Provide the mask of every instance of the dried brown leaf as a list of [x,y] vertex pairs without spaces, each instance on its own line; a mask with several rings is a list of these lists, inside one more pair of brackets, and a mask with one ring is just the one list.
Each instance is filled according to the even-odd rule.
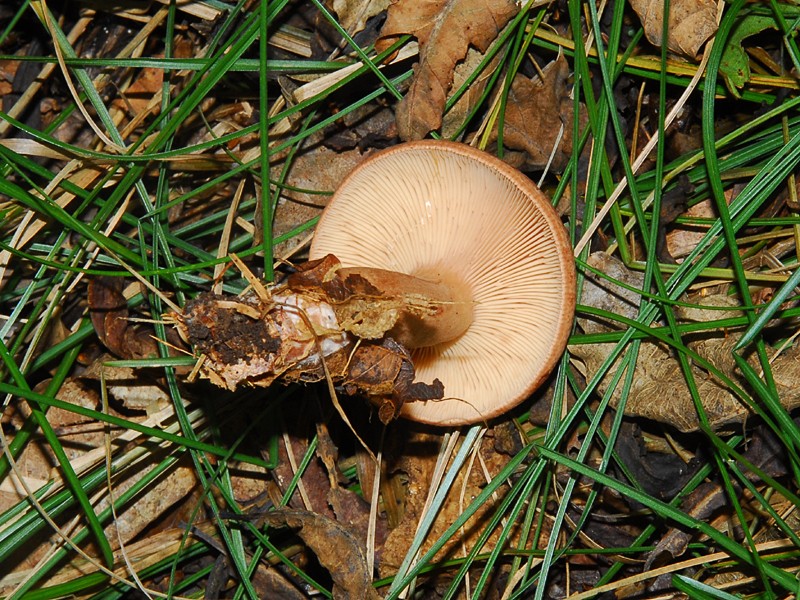
[[350,383],[370,392],[375,395],[386,395],[392,393],[395,381],[403,365],[404,357],[400,354],[382,346],[369,345],[361,347],[354,354],[349,371]]
[[[293,189],[281,189],[280,200],[275,209],[275,221],[272,234],[277,237],[285,234],[311,219],[319,216],[322,207],[319,195],[307,193],[302,190],[334,190],[342,180],[363,158],[361,151],[357,149],[339,152],[326,147],[313,137],[298,153],[282,152],[270,160],[272,178],[286,177],[286,184]],[[301,240],[303,236],[291,236],[288,240],[276,246],[275,250],[276,256],[285,256],[294,249]],[[260,219],[255,219],[255,244],[262,240],[261,224]],[[256,201],[260,203],[260,195]]]
[[[667,44],[668,50],[694,59],[700,48],[717,31],[717,3],[713,0],[671,0],[669,6],[669,33]],[[631,0],[631,5],[640,17],[648,40],[658,47],[662,46],[664,0]]]
[[[714,512],[720,509],[725,503],[725,496],[723,490],[718,484],[710,482],[704,482],[681,503],[681,508],[685,513],[701,522],[708,521]],[[676,561],[674,560],[683,555],[695,532],[685,530],[681,528],[671,528],[667,534],[660,540],[647,559],[644,569],[649,570],[654,566]]]
[[99,277],[90,280],[88,288],[88,302],[92,323],[100,340],[111,352],[120,357],[135,359],[157,356],[157,346],[149,329],[130,325],[126,300],[122,292],[124,282],[121,278]]
[[128,325],[127,321],[128,313],[126,302],[122,292],[123,281],[119,278],[100,277],[89,280],[88,288],[88,302],[92,324],[101,342],[116,354],[120,354],[124,343],[124,336]]
[[445,103],[453,81],[453,73],[458,62],[464,59],[470,45],[484,52],[518,10],[514,0],[430,0],[422,3],[417,0],[398,0],[389,7],[387,20],[381,31],[381,41],[386,47],[403,34],[415,35],[420,45],[420,60],[415,69],[414,79],[405,97],[399,103],[396,110],[398,133],[402,140],[420,139],[441,126]]
[[114,359],[110,354],[102,354],[89,364],[81,374],[80,378],[104,382],[111,397],[119,401],[129,410],[138,411],[144,410],[149,415],[156,413],[170,403],[170,396],[159,386],[157,381],[142,370],[125,367],[108,366],[106,363]]
[[[692,396],[674,355],[667,345],[646,340],[640,346],[634,379],[624,409],[626,415],[642,417],[671,425],[681,431],[695,431],[700,424]],[[751,413],[749,407],[733,394],[729,387],[711,373],[693,364],[691,369],[704,410],[712,427],[720,429],[743,425]],[[719,371],[745,389],[747,385],[731,354],[742,332],[733,330],[716,332],[704,332],[685,339],[689,347]],[[588,273],[581,303],[635,319],[642,296]],[[776,356],[774,350],[772,367],[776,388],[781,403],[788,411],[800,405],[800,347],[794,346]],[[595,268],[635,288],[642,288],[642,275],[629,270],[618,260],[598,251],[586,261]],[[584,362],[588,374],[593,375],[614,348],[614,342],[573,346],[570,351]],[[617,330],[616,324],[598,319],[581,318],[578,323],[587,334]],[[681,316],[686,321],[702,321],[726,316],[718,310],[692,310]],[[701,304],[728,307],[728,317],[737,311],[725,297],[704,297]],[[604,394],[617,369],[612,366],[597,388]],[[620,400],[620,385],[612,393],[612,406]],[[757,368],[757,358],[748,355],[748,360]]]
[[345,388],[351,394],[360,393],[366,395],[379,405],[379,418],[385,425],[398,417],[404,404],[408,402],[442,399],[444,395],[444,387],[440,380],[436,379],[430,385],[423,382],[414,382],[415,371],[410,355],[406,349],[389,337],[380,345],[362,345],[356,350],[350,363],[347,382]]
[[160,93],[163,84],[164,70],[159,68],[144,67],[134,81],[124,92],[121,98],[114,100],[112,104],[117,108],[130,112],[131,116],[137,116],[146,110],[153,100],[156,95]]
[[[67,456],[71,460],[79,458],[89,450],[103,444],[103,430],[94,420],[66,409],[52,407],[48,412],[48,421],[57,433]],[[30,486],[34,489],[46,484],[53,476],[52,470],[57,461],[49,445],[35,443],[26,445],[24,450],[17,460],[18,467]],[[56,396],[59,400],[85,408],[96,410],[100,404],[100,396],[94,388],[76,379],[70,377],[65,380]],[[16,402],[4,412],[3,428],[13,425],[8,431],[12,434],[20,429],[31,414],[30,407],[24,402]],[[26,492],[14,477],[4,486],[0,487],[0,511],[4,511],[23,499]],[[44,393],[51,381],[47,378],[35,386],[34,391]]]
[[[461,127],[468,115],[475,107],[482,95],[490,78],[497,68],[500,62],[501,55],[498,53],[466,91],[443,117],[442,128],[442,137],[452,139]],[[453,90],[459,89],[476,70],[486,56],[486,52],[481,52],[473,48],[469,48],[465,59],[456,66],[452,85]]]
[[[559,173],[566,167],[572,151],[573,102],[569,95],[568,83],[569,66],[563,55],[543,68],[541,78],[531,79],[521,74],[516,74],[509,92],[504,121],[503,144],[508,148],[526,153],[526,165],[536,170],[543,168],[549,163],[552,170]],[[586,122],[585,112],[581,111],[581,122]],[[496,130],[491,141],[497,141]]]
[[333,520],[315,513],[301,510],[279,510],[262,515],[261,520],[273,527],[281,528],[286,527],[296,530],[298,535],[314,553],[322,566],[328,570],[333,581],[333,597],[341,600],[375,600],[379,597],[372,585],[371,575],[368,571],[364,549],[353,534],[341,524]]
[[[667,250],[672,257],[676,259],[685,257],[696,248],[707,232],[702,227],[692,226],[691,219],[687,219],[689,225],[681,223],[669,231],[666,235],[666,240]],[[716,210],[711,200],[706,199],[701,202],[690,207],[684,212],[684,216],[690,217],[711,218],[715,218],[716,214]]]
[[328,499],[331,489],[331,478],[320,460],[311,460],[301,474],[299,485],[295,484],[296,468],[292,466],[301,462],[308,451],[308,437],[313,430],[313,425],[307,411],[298,414],[298,406],[286,407],[292,413],[289,419],[287,433],[283,443],[278,445],[277,466],[269,472],[277,486],[273,498],[283,498],[291,487],[292,491],[288,501],[288,507],[295,509],[306,509],[331,518],[335,516],[329,504]]
[[[404,511],[400,523],[389,534],[380,556],[379,569],[381,576],[391,576],[396,572],[407,552],[424,511],[442,440],[441,436],[409,427],[394,439],[399,446],[384,454],[389,457],[387,468],[388,474],[403,473],[405,482],[403,503]],[[502,423],[489,430],[479,448],[480,460],[487,472],[475,465],[470,469],[465,467],[459,472],[446,497],[423,544],[421,552],[425,552],[465,510],[466,506],[486,487],[487,477],[495,477],[509,461],[510,455],[497,450],[494,443],[497,427],[503,429]],[[454,533],[437,554],[435,561],[463,556],[472,550],[504,494],[501,488],[497,495],[488,498],[458,532]],[[499,531],[494,531],[486,542],[481,551],[490,551],[498,541]],[[518,529],[514,528],[510,540],[518,534]]]
[[[154,526],[161,518],[166,518],[168,524],[173,519],[177,522],[191,518],[187,512],[191,511],[192,502],[182,502],[197,490],[198,480],[190,461],[183,459],[181,463],[149,485],[137,498],[136,502],[117,512],[117,518],[106,529],[110,539],[116,540],[118,535],[123,542],[128,542],[148,527],[152,533],[158,530]],[[128,477],[114,486],[114,497],[123,494],[155,468],[155,464],[142,464],[136,472],[130,473]],[[109,498],[105,498],[98,504],[98,508],[106,508],[109,502]]]
[[[280,569],[270,566],[259,565],[257,570],[253,577],[253,586],[259,598],[279,598],[282,600],[307,600],[308,596],[296,587]],[[205,597],[210,597],[207,593]]]
[[377,15],[386,10],[390,3],[390,0],[332,0],[332,7],[338,18],[340,24],[348,33],[352,35],[364,29],[368,19]]
[[[330,488],[328,496],[328,502],[333,511],[337,521],[348,525],[351,532],[358,540],[366,542],[369,528],[370,512],[370,505],[359,494],[339,486]],[[386,519],[379,515],[376,522],[375,543],[376,548],[382,547],[387,534]]]

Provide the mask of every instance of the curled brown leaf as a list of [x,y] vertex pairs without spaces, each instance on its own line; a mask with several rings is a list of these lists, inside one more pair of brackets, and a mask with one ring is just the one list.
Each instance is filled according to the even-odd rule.
[[[569,93],[568,80],[570,73],[566,59],[562,55],[542,68],[542,77],[531,79],[522,74],[516,74],[509,91],[504,120],[503,139],[505,147],[525,153],[524,163],[530,168],[541,169],[548,165],[554,172],[561,172],[566,167],[572,152],[573,141],[572,137],[574,108]],[[579,116],[582,124],[588,119],[582,110]],[[497,130],[493,135],[493,141],[497,139]]]
[[414,79],[404,99],[398,104],[396,112],[398,132],[402,140],[421,139],[431,131],[441,128],[444,108],[453,80],[455,66],[465,58],[470,45],[484,53],[501,30],[517,12],[517,4],[512,0],[437,0],[422,2],[415,0],[399,0],[390,6],[386,22],[381,31],[381,39],[384,46],[388,46],[401,35],[410,34],[416,37],[420,45],[420,60],[415,69]]
[[375,600],[379,597],[372,585],[372,577],[368,570],[364,550],[356,538],[344,525],[316,513],[300,510],[278,510],[264,514],[261,520],[273,527],[281,528],[286,527],[296,530],[297,534],[314,553],[322,566],[328,570],[333,581],[333,597],[342,600]]
[[[671,51],[693,59],[701,47],[717,31],[717,3],[713,0],[671,0],[669,7],[669,15],[667,48]],[[639,16],[649,41],[659,47],[663,45],[663,28],[664,0],[631,0],[631,5]]]

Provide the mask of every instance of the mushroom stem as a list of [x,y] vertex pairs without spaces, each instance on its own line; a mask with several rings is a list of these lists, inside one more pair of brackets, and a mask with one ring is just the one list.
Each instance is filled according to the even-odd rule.
[[378,290],[383,298],[397,298],[405,306],[394,327],[386,334],[409,349],[432,346],[457,339],[468,329],[473,320],[473,306],[472,295],[466,285],[455,277],[439,272],[425,272],[414,276],[382,269],[366,267],[339,268],[338,273],[344,278],[353,275],[362,277]]

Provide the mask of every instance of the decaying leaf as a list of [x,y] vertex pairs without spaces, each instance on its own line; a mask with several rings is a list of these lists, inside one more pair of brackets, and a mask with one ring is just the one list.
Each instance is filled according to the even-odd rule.
[[110,354],[102,354],[89,364],[81,374],[79,379],[87,379],[97,381],[102,381],[111,396],[123,404],[127,410],[144,411],[150,416],[170,404],[170,397],[152,376],[151,378],[145,370],[126,367],[110,366],[106,363],[114,359]]
[[[666,235],[666,249],[670,256],[676,259],[686,257],[700,242],[706,234],[707,230],[690,224],[680,223],[672,228]],[[710,200],[706,199],[701,202],[690,207],[684,211],[683,216],[691,217],[712,218],[716,217],[716,210]]]
[[[275,211],[275,219],[272,235],[281,236],[320,214],[320,195],[305,192],[304,190],[333,190],[354,167],[363,159],[362,150],[356,149],[343,151],[339,147],[334,151],[324,145],[321,135],[319,140],[313,136],[298,152],[283,151],[270,158],[271,176],[277,180],[285,176],[288,188],[280,190],[280,196]],[[286,256],[300,241],[299,236],[290,236],[288,240],[276,246],[275,250],[276,254]],[[255,244],[263,242],[260,220],[255,219]],[[365,133],[353,146],[359,145],[362,140],[368,141],[370,133]],[[257,211],[261,210],[260,205],[261,196],[257,196]]]
[[331,5],[338,18],[339,22],[344,29],[351,35],[363,30],[366,24],[367,20],[383,12],[390,5],[390,0],[332,0]]
[[[531,79],[521,74],[516,74],[508,95],[503,128],[503,143],[505,147],[525,153],[524,163],[530,168],[540,169],[549,164],[552,171],[561,172],[565,168],[572,152],[573,142],[572,138],[574,109],[567,82],[569,75],[569,65],[562,54],[558,59],[546,65],[542,71],[542,78]],[[582,123],[586,122],[585,112],[581,111],[580,119]],[[492,137],[492,141],[497,141],[497,130]]]
[[[745,476],[752,482],[762,482],[760,473],[764,473],[770,477],[777,478],[784,476],[788,470],[785,449],[775,432],[764,424],[760,424],[751,431],[743,454],[747,465],[755,466],[758,472],[743,464],[739,464]],[[715,513],[728,504],[730,500],[724,488],[714,481],[706,481],[683,499],[680,506],[683,512],[702,522],[710,520]],[[647,559],[645,567],[647,571],[655,564],[672,563],[686,552],[689,543],[698,532],[678,527],[672,527],[657,544]],[[761,531],[761,536],[770,536],[770,527]],[[795,424],[800,423],[800,418],[795,418]]]
[[421,139],[431,131],[440,128],[447,96],[453,81],[453,72],[458,62],[464,59],[470,45],[484,52],[518,10],[514,0],[436,0],[422,3],[415,0],[398,0],[389,7],[387,20],[381,31],[381,42],[385,48],[403,34],[412,34],[418,39],[420,46],[420,60],[415,69],[414,79],[404,99],[398,104],[396,113],[399,136],[404,140]]
[[296,530],[297,534],[314,553],[322,566],[328,570],[333,581],[333,597],[339,600],[375,600],[379,597],[372,585],[372,577],[368,571],[364,549],[352,534],[341,524],[333,520],[315,513],[301,510],[278,510],[261,515],[259,519],[272,527],[281,528],[287,527]]
[[380,398],[378,416],[385,425],[398,417],[403,406],[407,402],[441,399],[444,395],[444,387],[440,380],[435,379],[431,385],[421,382],[414,382],[414,367],[409,353],[405,348],[389,337],[380,345],[365,345],[358,348],[355,352],[348,368],[348,378],[344,388],[351,394],[364,393],[371,397]]
[[[634,380],[624,408],[625,414],[642,417],[669,424],[682,431],[695,431],[699,425],[699,420],[689,388],[673,353],[667,345],[645,340],[640,347]],[[719,429],[742,425],[751,414],[751,410],[716,376],[693,363],[691,369],[704,410],[712,427]],[[702,358],[741,387],[749,389],[733,358],[732,352],[741,334],[737,329],[687,335],[683,341]],[[635,319],[642,296],[588,273],[580,303]],[[800,349],[796,345],[773,357],[772,369],[780,401],[787,410],[800,406]],[[600,252],[590,255],[588,263],[611,277],[636,288],[642,288],[642,275],[629,270],[618,260]],[[693,309],[675,312],[685,321],[701,322],[741,314],[726,296],[704,297],[701,304],[724,308],[728,311]],[[616,344],[598,344],[572,346],[570,351],[584,363],[588,374],[595,374]],[[586,333],[606,332],[618,328],[615,324],[598,319],[579,318],[579,324]],[[604,394],[617,368],[612,367],[600,383],[599,390]],[[612,393],[612,404],[616,406],[620,398],[620,385]],[[749,355],[748,359],[757,370],[756,358]]]
[[[117,519],[106,528],[109,533],[109,538],[118,536],[124,542],[130,541],[145,529],[153,529],[154,523],[162,516],[169,516],[179,521],[182,512],[187,519],[190,508],[181,502],[197,490],[198,482],[197,475],[191,465],[191,461],[184,458],[166,474],[160,477],[148,487],[146,492],[139,495],[136,502],[117,513]],[[123,481],[119,481],[115,486],[114,495],[118,497],[151,472],[156,464],[140,464],[137,469],[131,469]],[[110,500],[106,497],[98,505],[98,509],[106,509]]]
[[117,107],[123,110],[129,111],[132,116],[136,116],[148,109],[154,98],[161,90],[165,70],[152,67],[144,67],[133,82],[125,91],[123,97],[115,100],[113,104]]
[[[700,48],[717,30],[717,8],[715,0],[671,0],[669,4],[669,36],[666,44],[670,51],[692,58],[696,56]],[[631,5],[642,21],[646,36],[651,43],[660,47],[662,43],[664,4],[664,0],[631,0]]]
[[100,340],[111,352],[120,357],[134,359],[157,356],[157,346],[149,330],[129,324],[127,304],[122,292],[124,281],[120,278],[100,277],[90,280],[88,288],[88,301],[91,319],[95,330]]
[[[360,162],[364,154],[373,149],[380,149],[390,146],[397,137],[397,132],[394,111],[388,107],[365,105],[341,117],[326,132],[324,146],[311,149],[305,162],[311,162],[320,165],[318,172],[298,173],[299,177],[313,181],[313,187],[306,186],[307,189],[335,189],[345,176]],[[302,192],[292,191],[291,197],[303,197]],[[325,147],[334,150],[335,154],[321,152]],[[284,195],[289,196],[288,190],[284,190]],[[323,179],[323,186],[318,183]],[[299,160],[293,160],[295,165]],[[330,185],[324,185],[326,180]]]
[[[396,573],[407,552],[424,512],[442,439],[439,435],[410,428],[394,441],[399,445],[385,454],[389,457],[387,468],[389,474],[401,473],[404,480],[403,515],[398,526],[391,530],[381,552],[379,570],[381,576],[390,576]],[[464,468],[460,471],[434,521],[420,552],[425,552],[452,524],[464,511],[467,506],[486,486],[487,477],[494,477],[521,447],[518,431],[509,421],[489,429],[478,450],[483,468],[477,468],[478,460],[472,468]],[[497,495],[487,499],[461,529],[448,540],[433,560],[438,561],[463,556],[472,550],[504,495],[503,489],[499,489]],[[484,543],[482,551],[489,551],[497,542],[500,531],[495,531]],[[519,528],[514,527],[509,540],[519,534]]]
[[[277,568],[271,566],[259,565],[258,569],[253,577],[253,586],[260,598],[279,598],[282,600],[307,600],[308,596],[300,590],[290,581],[286,575]],[[206,592],[206,597],[215,597],[210,595]]]
[[[715,511],[719,510],[725,503],[725,494],[718,484],[711,482],[704,482],[683,501],[681,507],[686,514],[702,522],[707,521]],[[683,555],[695,532],[689,531],[682,528],[672,528],[659,542],[650,554],[646,563],[646,570],[651,569],[654,565],[658,565],[673,561]]]
[[[443,117],[441,131],[444,138],[453,139],[464,123],[470,112],[474,109],[481,97],[491,76],[496,70],[500,62],[501,55],[497,53],[489,64]],[[458,64],[454,71],[453,82],[451,87],[454,92],[466,83],[467,79],[472,76],[486,56],[486,52],[482,52],[474,48],[469,48],[465,59]]]
[[340,273],[340,263],[333,255],[304,264],[283,284],[265,288],[269,297],[263,298],[253,294],[241,297],[202,294],[187,304],[182,315],[172,315],[184,336],[202,358],[201,373],[218,386],[233,390],[242,384],[267,387],[277,380],[311,382],[330,377],[334,384],[341,384],[346,393],[365,395],[378,405],[380,418],[386,422],[396,417],[405,402],[440,399],[444,394],[442,383],[435,379],[430,385],[414,381],[414,367],[408,350],[388,336],[402,313],[423,316],[435,310],[415,295],[407,297],[382,292],[357,273]]
[[116,367],[110,367],[106,363],[115,358],[138,359],[153,357],[159,355],[152,325],[131,322],[123,290],[124,282],[121,278],[99,277],[90,280],[88,288],[88,302],[91,319],[99,339],[115,356],[103,354],[93,360],[81,374],[80,378],[102,381],[111,396],[130,410],[145,410],[149,414],[153,414],[170,402],[169,397],[160,385],[161,374],[148,373],[146,370]]
[[127,327],[127,318],[128,314],[127,307],[122,291],[122,280],[115,278],[98,278],[90,280],[88,288],[88,299],[91,321],[96,332],[102,343],[117,353],[124,343],[124,337]]

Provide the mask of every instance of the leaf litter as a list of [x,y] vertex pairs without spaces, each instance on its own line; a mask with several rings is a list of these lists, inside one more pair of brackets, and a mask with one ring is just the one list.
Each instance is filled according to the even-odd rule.
[[[701,424],[693,400],[672,349],[662,343],[647,341],[641,345],[636,379],[624,405],[625,414],[643,417],[671,425],[682,431],[696,431]],[[700,400],[710,425],[717,429],[740,429],[753,414],[747,398],[737,397],[722,378],[727,377],[743,387],[747,385],[737,368],[731,353],[742,333],[742,329],[734,328],[715,329],[709,325],[709,330],[688,336],[686,344],[703,363],[696,361],[692,368]],[[588,264],[612,279],[607,280],[594,274],[588,274],[581,302],[633,320],[643,299],[629,288],[641,289],[643,275],[626,269],[621,262],[602,252],[589,256]],[[800,396],[794,383],[800,376],[800,362],[797,348],[793,346],[782,353],[773,352],[773,366],[780,399],[788,411],[800,405]],[[697,308],[676,308],[677,317],[685,323],[701,323],[743,316],[734,299],[723,294],[691,299],[699,303]],[[595,373],[614,347],[613,343],[572,347],[572,354],[583,362],[588,373]],[[578,322],[586,333],[600,333],[618,330],[615,324],[585,317]],[[600,389],[605,392],[616,371],[613,367],[600,383]],[[612,396],[612,405],[620,399],[618,387]],[[755,357],[750,355],[749,360],[756,366]],[[631,287],[622,288],[616,281]],[[651,401],[658,396],[659,402]]]
[[[717,31],[717,3],[712,0],[674,0],[669,3],[668,32],[667,47],[670,51],[694,58],[704,43]],[[647,37],[655,46],[661,46],[663,41],[665,3],[660,0],[632,0],[631,5],[641,19]]]
[[[355,88],[324,89],[316,117],[336,116],[296,146],[286,145],[272,157],[269,194],[251,172],[227,180],[231,167],[259,156],[254,78],[247,74],[214,93],[182,127],[181,139],[198,149],[169,163],[170,195],[181,200],[163,213],[164,222],[204,253],[174,252],[182,262],[213,255],[218,238],[194,227],[208,217],[221,226],[234,188],[245,198],[229,233],[257,247],[263,241],[262,202],[276,207],[271,233],[285,238],[276,255],[298,254],[297,269],[279,269],[277,282],[237,294],[235,268],[217,276],[230,292],[215,294],[207,272],[179,291],[191,298],[170,318],[189,343],[184,345],[169,327],[162,341],[149,305],[132,306],[121,277],[88,277],[43,339],[18,322],[5,331],[47,341],[34,354],[64,340],[86,314],[95,332],[55,396],[77,410],[53,408],[46,414],[77,472],[101,469],[109,439],[115,460],[134,448],[155,446],[152,440],[81,415],[78,406],[153,427],[174,427],[170,380],[158,369],[108,365],[120,359],[157,361],[164,341],[173,357],[200,358],[194,374],[179,366],[177,384],[187,400],[223,420],[214,434],[222,444],[241,444],[234,432],[251,431],[243,443],[272,467],[230,459],[232,497],[213,489],[235,529],[246,521],[268,529],[288,555],[283,565],[270,553],[254,570],[251,584],[258,593],[300,598],[312,593],[287,563],[326,578],[334,598],[375,597],[374,580],[393,577],[406,558],[421,520],[432,524],[417,556],[422,555],[529,441],[541,443],[542,427],[575,407],[583,385],[599,371],[615,343],[579,343],[582,336],[616,335],[626,329],[613,315],[636,320],[643,296],[613,282],[641,291],[643,276],[613,257],[613,226],[598,229],[588,263],[613,281],[586,270],[581,303],[613,317],[578,316],[567,394],[554,384],[537,394],[531,413],[493,421],[472,453],[471,467],[458,473],[435,516],[428,514],[428,498],[437,490],[443,433],[396,420],[403,403],[439,399],[447,393],[439,381],[416,382],[412,352],[387,336],[406,300],[383,296],[359,281],[337,281],[333,263],[302,265],[303,238],[288,234],[308,227],[324,204],[329,193],[351,168],[376,149],[437,132],[487,147],[530,175],[549,168],[546,190],[552,193],[573,159],[573,123],[583,132],[590,121],[585,103],[573,103],[575,67],[564,3],[548,5],[542,44],[530,46],[514,78],[505,78],[504,46],[486,61],[521,9],[516,2],[333,0],[325,5],[357,43],[384,49],[408,33],[420,43],[379,67],[390,77],[414,61],[411,77],[397,84],[403,100],[382,97],[350,110]],[[768,506],[785,517],[776,522],[744,482],[734,482],[734,498],[714,475],[680,498],[682,512],[741,541],[742,529],[731,524],[737,508],[764,519],[753,540],[760,547],[800,531],[792,503],[791,454],[753,411],[751,389],[731,356],[745,326],[714,327],[722,318],[744,323],[740,300],[727,284],[711,281],[681,298],[674,310],[678,325],[693,330],[682,338],[704,412],[719,436],[747,434],[739,465],[749,483],[772,494]],[[613,384],[617,367],[606,370],[584,407],[590,413],[604,396],[623,414],[611,473],[663,501],[673,501],[700,468],[711,461],[675,347],[645,337],[630,390]],[[142,558],[163,540],[178,540],[188,532],[212,548],[177,578],[214,563],[203,589],[207,595],[230,596],[243,577],[230,559],[194,466],[185,457],[106,528],[120,573],[125,573],[119,543]],[[631,576],[680,561],[699,538],[694,531],[658,522],[641,503],[605,487],[593,498],[590,478],[579,478],[558,533],[583,549],[624,548],[655,523],[652,550],[625,559],[622,574]],[[522,519],[494,529],[478,548],[478,539],[529,463],[522,463],[435,556],[434,563],[500,548],[507,560],[495,568],[486,597],[508,595],[521,577],[513,550],[539,551],[550,543],[556,504],[576,475],[551,464],[554,488],[530,513],[535,528],[525,532]],[[54,125],[53,137],[86,149],[103,147],[81,117],[58,118],[72,100],[58,75],[46,75],[36,104],[23,96],[38,70],[12,56],[47,54],[49,50],[22,36],[4,41],[0,78],[3,107],[36,129]],[[160,114],[159,97],[165,81],[179,89],[190,74],[148,66],[137,70],[113,66],[90,73],[132,142]],[[745,15],[725,47],[720,74],[735,100],[754,92],[770,74],[783,78],[783,53],[761,33],[778,29],[773,18],[757,11]],[[286,19],[270,35],[270,59],[354,59],[345,39],[311,5],[286,9]],[[717,218],[709,202],[696,202],[704,183],[691,172],[661,216],[658,259],[677,265],[701,242],[706,220]],[[148,15],[158,27],[166,12],[101,11],[75,23],[79,56],[105,58],[122,53]],[[716,2],[670,2],[668,49],[676,63],[691,69],[718,28]],[[797,353],[784,320],[775,320],[764,330],[777,396],[797,426]],[[623,71],[615,89],[625,136],[655,133],[657,90]],[[45,151],[0,117],[4,141],[79,188],[92,189],[107,167],[88,160],[77,170],[67,166],[59,147]],[[174,57],[200,56],[222,17],[197,2],[180,8]],[[564,597],[568,590],[591,589],[609,568],[608,554],[573,554],[564,559],[568,572],[548,575],[546,595]],[[41,240],[56,240],[50,216],[9,206],[7,230],[11,248],[41,252]],[[35,490],[63,480],[48,441],[39,434],[17,458],[18,470]],[[634,1],[626,22],[645,31],[635,58],[660,54],[664,3]],[[274,115],[300,100],[328,75],[287,72],[270,80]],[[753,273],[782,274],[796,251],[791,243],[767,241],[744,261]],[[10,593],[58,538],[47,533],[31,539],[32,553],[13,555],[2,593]],[[699,107],[692,104],[666,137],[679,159],[699,148]],[[119,497],[160,466],[158,450],[114,475],[114,497]],[[3,432],[22,440],[33,421],[30,407],[16,396],[3,412]],[[4,248],[4,292],[35,282],[33,268]],[[328,397],[311,383],[326,380],[345,398],[344,408],[364,449],[349,430],[334,423]],[[123,209],[109,233],[143,242],[151,234],[133,224],[148,210]],[[427,598],[444,595],[456,571],[445,567],[416,579]],[[280,144],[303,127],[309,112],[296,112],[273,122],[270,142]],[[262,421],[263,394],[277,395],[275,381],[287,384],[292,400]],[[3,510],[10,511],[27,494],[11,475],[2,482]],[[766,217],[796,214],[796,190],[779,193]],[[77,557],[47,579],[55,584],[97,567]],[[583,428],[565,434],[563,452],[574,456],[586,447]],[[560,202],[565,219],[583,225],[583,186],[572,207]],[[719,118],[718,138],[753,113],[734,108],[729,121]],[[38,367],[34,391],[44,394],[58,373]],[[58,206],[75,206],[74,188],[53,187]],[[199,408],[189,418],[197,431],[214,431]],[[776,290],[770,279],[752,290],[764,304]],[[647,593],[671,591],[670,574],[650,583]],[[604,465],[604,453],[592,446],[584,464]],[[709,573],[704,582],[729,586],[728,572]],[[160,59],[164,50],[153,40],[137,49]],[[142,178],[154,190],[159,163],[153,162]],[[472,79],[461,100],[446,112],[451,95]],[[467,588],[483,573],[478,563],[466,570]],[[598,426],[607,435],[615,431],[611,410]],[[169,584],[155,578],[146,584],[159,593]],[[109,190],[122,179],[116,175],[102,184]],[[586,149],[576,168],[589,168]],[[505,102],[502,124],[493,108]],[[790,486],[788,491],[772,487],[775,479]],[[642,241],[631,235],[634,255]],[[223,396],[223,409],[208,399]]]
[[420,139],[441,126],[445,105],[457,64],[464,59],[470,45],[484,53],[501,30],[517,11],[516,3],[511,0],[444,0],[421,3],[410,0],[402,0],[391,5],[381,32],[380,43],[387,47],[402,34],[412,34],[418,39],[420,46],[420,56],[411,87],[396,108],[397,125],[400,138],[404,140]]

